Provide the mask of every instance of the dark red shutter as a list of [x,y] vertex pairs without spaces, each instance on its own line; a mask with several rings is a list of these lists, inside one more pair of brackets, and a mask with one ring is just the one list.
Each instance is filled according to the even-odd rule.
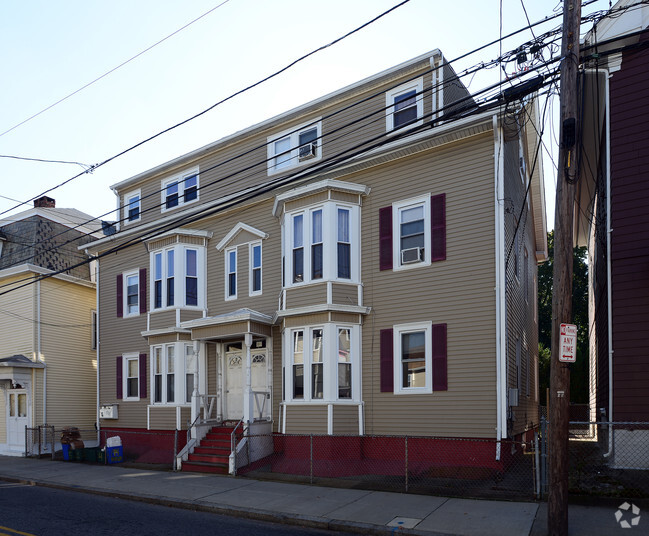
[[116,359],[116,399],[123,399],[123,369],[122,356],[117,356]]
[[432,326],[432,371],[433,391],[443,391],[447,390],[447,324],[437,324]]
[[380,270],[391,270],[393,267],[393,248],[392,225],[392,206],[390,206],[379,209],[379,254]]
[[440,261],[446,259],[446,222],[445,199],[445,193],[431,197],[431,261]]
[[117,275],[116,288],[116,305],[117,317],[123,317],[123,274]]
[[139,394],[140,398],[147,398],[147,379],[146,372],[147,358],[147,354],[139,354]]
[[380,331],[380,392],[394,392],[394,374],[393,351],[393,329],[385,329]]
[[147,268],[143,268],[139,270],[139,312],[142,314],[147,312]]

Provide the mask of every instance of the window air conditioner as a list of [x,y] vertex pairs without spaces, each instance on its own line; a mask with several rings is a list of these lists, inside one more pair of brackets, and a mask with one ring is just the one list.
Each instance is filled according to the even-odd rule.
[[513,407],[517,407],[519,404],[519,390],[516,388],[509,388],[508,406]]
[[404,264],[414,263],[421,262],[423,259],[424,249],[420,247],[405,249],[401,251],[401,263]]
[[311,142],[306,144],[299,147],[299,161],[307,160],[316,157],[316,150],[317,146],[315,142]]

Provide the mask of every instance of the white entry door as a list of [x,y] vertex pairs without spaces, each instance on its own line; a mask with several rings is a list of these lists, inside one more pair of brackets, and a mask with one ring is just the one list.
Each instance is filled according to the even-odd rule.
[[271,403],[267,372],[267,353],[266,349],[253,349],[251,353],[251,385],[253,393],[253,401],[254,405],[253,410],[253,415],[255,419],[261,417],[262,419],[270,416]]
[[225,362],[226,390],[226,420],[240,420],[243,416],[243,395],[244,387],[243,358],[242,343],[237,343],[233,344],[226,344]]
[[8,390],[7,411],[7,440],[8,446],[12,449],[19,449],[24,450],[25,446],[25,428],[28,424],[28,400],[27,391],[22,389]]

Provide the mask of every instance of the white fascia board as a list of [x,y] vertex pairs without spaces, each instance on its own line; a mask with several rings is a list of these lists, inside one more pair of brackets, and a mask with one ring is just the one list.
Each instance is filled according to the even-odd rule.
[[243,138],[289,121],[295,116],[308,113],[312,109],[329,102],[334,102],[338,98],[344,98],[345,94],[354,92],[366,86],[372,86],[393,74],[423,62],[429,62],[431,57],[442,57],[442,53],[438,48],[416,57],[330,93],[273,117],[227,136],[193,151],[110,186],[113,191],[121,190],[141,180],[149,178],[154,175],[168,172],[180,166],[188,165],[193,161],[216,149],[225,147],[229,144],[236,142]]
[[260,239],[264,239],[268,238],[268,234],[242,222],[238,222],[232,230],[226,234],[226,236],[216,245],[216,249],[220,251],[238,234],[242,231],[246,231]]
[[[54,271],[32,264],[28,263],[0,270],[0,278],[10,277],[16,275],[29,273],[33,273],[41,275],[47,275],[54,274]],[[91,288],[96,288],[96,284],[85,280],[64,274],[56,274],[51,276],[56,279]]]
[[281,207],[285,201],[302,197],[326,190],[335,190],[367,196],[370,192],[370,188],[364,185],[331,179],[327,179],[316,182],[303,185],[285,192],[276,196],[273,208],[273,215],[278,216],[280,212]]

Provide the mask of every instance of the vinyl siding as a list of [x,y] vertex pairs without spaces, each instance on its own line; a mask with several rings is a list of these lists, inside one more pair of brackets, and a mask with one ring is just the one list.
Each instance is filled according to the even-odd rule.
[[334,435],[358,435],[358,406],[349,406],[333,405],[333,431]]
[[[538,424],[538,402],[534,388],[538,372],[538,324],[534,317],[536,298],[534,294],[534,282],[537,277],[537,267],[534,253],[542,248],[536,247],[532,214],[530,210],[531,204],[526,202],[525,192],[527,184],[521,179],[519,165],[519,144],[517,138],[506,142],[504,148],[506,202],[505,207],[505,246],[506,280],[507,388],[519,388],[519,405],[513,408],[507,426],[509,436],[512,437]],[[515,272],[515,246],[514,233],[519,215],[521,216],[518,225],[518,273]],[[520,341],[521,354],[520,363],[520,374],[517,368],[517,340]],[[528,250],[527,278],[525,274],[524,249]],[[528,285],[528,300],[525,299],[525,284],[526,280]]]
[[7,441],[7,393],[6,389],[0,389],[0,444],[5,444]]
[[287,289],[286,296],[286,309],[291,309],[310,306],[316,304],[323,304],[327,303],[327,283],[318,283],[297,288]]
[[[363,327],[362,370],[363,399],[365,403],[365,432],[369,434],[407,434],[493,437],[496,424],[496,396],[494,203],[493,141],[491,133],[452,144],[371,170],[372,193],[364,203],[362,217],[362,275],[365,305],[372,308],[372,318],[367,318]],[[396,324],[422,321],[447,324],[448,370],[448,390],[431,394],[401,395],[380,392],[379,332]],[[378,231],[378,209],[405,198],[446,193],[446,227],[447,259],[428,266],[403,271],[379,270]],[[353,178],[360,183],[369,183],[364,172]]]
[[[95,289],[50,278],[40,282],[41,294],[41,346],[42,358],[47,368],[47,423],[57,427],[70,425],[92,430],[96,421],[97,367],[96,352],[92,348],[91,311],[96,308],[96,296]],[[37,404],[41,409],[37,423],[42,425],[42,404]]]
[[6,334],[11,333],[11,337],[4,336],[0,338],[0,358],[9,357],[17,354],[21,354],[32,359],[35,350],[34,333],[34,324],[31,320],[35,318],[35,285],[28,285],[20,288],[13,289],[25,283],[24,279],[30,276],[24,273],[17,276],[3,278],[0,282],[6,290],[11,290],[11,292],[0,297],[0,322],[0,333]]
[[351,305],[362,305],[358,303],[358,285],[332,284],[332,300],[334,304]]
[[313,406],[305,405],[287,405],[286,434],[327,434],[327,405],[321,405]]
[[[177,410],[177,406],[149,406],[149,426],[151,430],[176,430]],[[185,429],[187,427],[181,422],[181,423]]]

